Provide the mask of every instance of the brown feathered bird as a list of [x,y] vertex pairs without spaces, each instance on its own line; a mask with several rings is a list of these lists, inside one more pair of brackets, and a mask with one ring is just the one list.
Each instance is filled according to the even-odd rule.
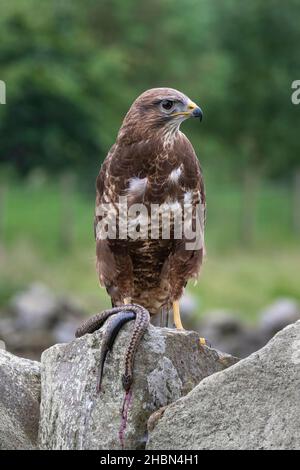
[[[190,117],[202,118],[202,110],[181,92],[168,88],[155,88],[147,91],[137,98],[126,115],[115,143],[106,157],[97,179],[97,189],[95,223],[97,266],[100,284],[105,287],[111,298],[113,308],[102,312],[86,320],[76,333],[77,337],[96,331],[112,315],[101,341],[97,390],[100,392],[105,359],[122,325],[128,321],[136,319],[126,352],[122,383],[126,392],[124,404],[130,402],[135,353],[139,343],[149,323],[150,317],[173,308],[174,322],[177,328],[182,329],[179,308],[179,301],[188,279],[197,277],[202,263],[204,251],[205,193],[201,170],[192,145],[179,129],[182,122]],[[206,341],[200,338],[202,345]]]
[[[182,328],[178,303],[188,279],[197,277],[200,269],[204,253],[203,234],[205,211],[205,193],[201,169],[193,147],[188,139],[180,130],[180,124],[189,117],[197,117],[202,119],[202,110],[184,94],[172,88],[154,88],[145,92],[136,99],[126,115],[117,137],[102,166],[97,181],[95,227],[97,266],[100,284],[106,288],[114,306],[130,303],[142,305],[149,311],[151,316],[173,307],[174,321],[177,328]],[[143,204],[149,216],[153,205],[162,206],[161,214],[170,211],[170,232],[166,235],[162,233],[162,215],[155,219],[158,236],[151,236],[154,222],[147,222],[145,231],[142,226],[141,212],[126,220],[127,236],[120,236],[120,197],[126,200],[128,210],[134,208],[136,204]],[[185,220],[193,236],[187,237],[185,233],[179,238],[175,233],[177,224]],[[185,204],[190,207],[190,217],[183,217]],[[130,227],[138,222],[134,229],[135,237],[129,235]],[[103,226],[110,235],[103,237]],[[108,224],[117,226],[109,232]]]

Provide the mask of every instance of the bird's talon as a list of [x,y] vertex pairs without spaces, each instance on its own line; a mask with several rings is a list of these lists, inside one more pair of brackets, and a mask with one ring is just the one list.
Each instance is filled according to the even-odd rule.
[[199,341],[201,346],[206,346],[211,347],[211,343],[206,340],[205,338],[201,337],[200,336]]

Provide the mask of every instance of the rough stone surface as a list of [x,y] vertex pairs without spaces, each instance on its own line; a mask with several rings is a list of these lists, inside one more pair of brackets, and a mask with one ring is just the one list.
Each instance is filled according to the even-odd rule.
[[300,321],[294,324],[287,327],[275,336],[264,348],[230,368],[205,379],[186,396],[166,408],[161,418],[152,424],[147,449],[235,449],[300,449]]
[[37,445],[37,441],[39,417],[40,383],[40,364],[36,362],[14,356],[4,350],[0,350],[0,450],[31,449],[35,449]]
[[[96,375],[99,363],[99,347],[105,326],[98,332],[78,339],[69,344],[55,345],[42,354],[42,393],[39,441],[42,449],[122,449],[119,434],[124,393],[121,382],[124,355],[133,326],[132,323],[126,325],[118,336],[113,349],[106,361],[101,394],[96,394]],[[134,381],[132,389],[132,399],[128,414],[128,422],[125,432],[124,449],[144,448],[147,437],[147,422],[150,415],[156,410],[178,399],[190,391],[205,377],[223,369],[238,360],[225,355],[220,355],[214,350],[200,346],[198,336],[195,332],[179,331],[163,328],[156,328],[150,325],[138,349],[135,362]]]

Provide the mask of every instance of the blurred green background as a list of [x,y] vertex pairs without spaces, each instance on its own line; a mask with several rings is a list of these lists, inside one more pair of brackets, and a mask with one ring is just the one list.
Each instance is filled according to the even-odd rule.
[[276,298],[284,296],[300,299],[300,107],[291,103],[291,83],[300,77],[300,0],[252,0],[246,3],[239,0],[84,0],[45,1],[31,0],[0,0],[0,78],[7,86],[6,105],[0,105],[0,306],[5,304],[12,294],[32,281],[42,280],[57,292],[67,292],[79,300],[89,312],[98,311],[110,303],[106,293],[98,287],[95,269],[93,229],[94,183],[99,167],[115,138],[124,116],[133,99],[148,87],[169,86],[183,91],[204,109],[204,122],[186,122],[182,129],[192,141],[201,162],[206,180],[208,210],[206,240],[208,253],[200,281],[189,289],[197,298],[199,315],[210,309],[227,308],[253,322],[262,307]]

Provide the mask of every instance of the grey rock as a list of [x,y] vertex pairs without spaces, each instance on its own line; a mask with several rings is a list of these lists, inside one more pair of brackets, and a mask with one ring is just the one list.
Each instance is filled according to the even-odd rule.
[[272,304],[265,309],[260,315],[260,322],[259,327],[268,338],[269,339],[275,334],[286,326],[290,324],[295,322],[300,319],[300,306],[295,300],[287,298],[282,298],[277,300]]
[[[113,348],[106,361],[101,394],[96,394],[96,376],[99,364],[99,347],[106,325],[99,331],[76,340],[69,344],[55,345],[42,354],[42,389],[41,416],[39,432],[39,441],[42,449],[122,449],[119,433],[124,392],[121,381],[123,370],[123,359],[133,325],[128,323],[119,334]],[[195,332],[179,331],[163,328],[156,328],[150,325],[140,344],[136,355],[132,393],[132,399],[128,414],[128,423],[125,431],[124,448],[129,449],[144,448],[147,437],[147,422],[150,415],[156,410],[167,405],[188,393],[205,377],[223,369],[228,366],[228,362],[215,351],[199,345],[199,338]]]
[[275,336],[264,348],[226,370],[206,378],[186,396],[167,407],[161,417],[152,423],[147,449],[198,449],[252,450],[257,449],[300,449],[300,321],[294,324],[287,327]]
[[0,450],[16,450],[33,449],[37,448],[37,443],[39,416],[40,386],[40,364],[36,362],[14,356],[4,350],[0,350]]
[[9,336],[9,335],[14,333],[15,329],[14,318],[10,317],[0,317],[0,335],[1,339],[3,337]]
[[244,326],[237,316],[230,313],[226,311],[220,310],[208,312],[205,316],[201,321],[199,325],[199,331],[201,332],[201,336],[205,337],[212,344],[222,348],[223,341],[227,347],[227,342],[231,344],[233,339],[240,336],[244,334],[245,329]]
[[32,329],[40,329],[49,326],[51,322],[57,316],[58,306],[58,302],[55,296],[47,287],[40,283],[35,283],[30,286],[26,290],[15,295],[11,301],[10,306],[12,311],[16,317],[16,326],[19,328],[34,330]]
[[37,329],[32,331],[24,330],[23,332],[20,330],[15,330],[11,335],[2,337],[6,344],[7,350],[18,356],[23,357],[34,360],[40,360],[41,353],[42,351],[55,343],[51,330],[47,331],[46,329]]
[[61,321],[54,327],[52,332],[54,339],[54,343],[63,343],[72,341],[74,338],[76,330],[78,326],[78,320],[73,319],[69,318],[71,319],[66,319],[65,321]]
[[8,350],[15,354],[32,359],[40,359],[41,352],[58,342],[66,342],[72,340],[80,319],[84,318],[84,312],[77,303],[68,297],[57,296],[49,289],[41,283],[35,283],[13,297],[8,311],[4,313],[0,320],[0,339],[5,341]]
[[229,354],[243,358],[247,357],[247,356],[265,345],[269,338],[266,338],[265,334],[256,328],[250,327],[239,320],[238,316],[224,310],[219,310],[208,312],[198,327],[199,333],[203,336],[215,347],[228,352]]
[[33,283],[23,291],[15,295],[10,302],[10,309],[12,314],[11,318],[13,319],[15,328],[29,331],[53,328],[59,321],[66,321],[75,320],[83,316],[84,312],[73,300],[67,297],[61,297],[56,295],[46,286],[41,283]]

